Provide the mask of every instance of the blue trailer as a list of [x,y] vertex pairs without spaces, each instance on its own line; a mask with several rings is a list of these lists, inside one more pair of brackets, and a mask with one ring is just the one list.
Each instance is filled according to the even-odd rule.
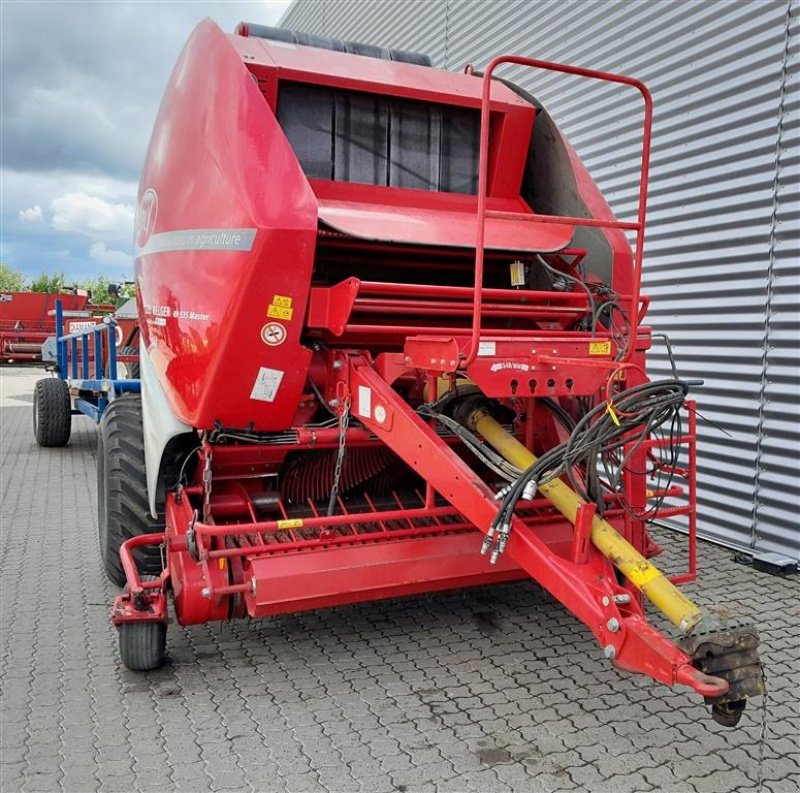
[[[70,439],[72,416],[84,414],[98,424],[110,403],[123,394],[140,394],[141,380],[120,377],[120,356],[129,359],[131,355],[122,356],[122,352],[133,352],[129,347],[117,352],[116,341],[117,320],[110,316],[104,317],[102,321],[73,333],[64,333],[64,312],[61,301],[57,301],[55,309],[56,321],[56,335],[52,342],[55,348],[55,359],[51,369],[53,376],[41,379],[35,384],[33,407],[33,423],[35,439],[40,446],[50,447],[65,446]],[[129,365],[128,373],[134,368]]]

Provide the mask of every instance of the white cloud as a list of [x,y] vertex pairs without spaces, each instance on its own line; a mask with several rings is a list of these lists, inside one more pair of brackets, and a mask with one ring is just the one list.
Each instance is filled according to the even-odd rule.
[[52,222],[53,228],[58,231],[81,233],[91,237],[104,236],[114,239],[122,239],[129,240],[133,234],[134,206],[130,204],[112,203],[97,195],[92,195],[83,191],[69,192],[52,200],[50,207],[53,213]]
[[40,222],[43,218],[43,213],[40,205],[37,204],[29,208],[19,211],[19,220],[26,222]]
[[91,258],[103,264],[118,267],[130,267],[132,264],[132,256],[122,251],[108,248],[104,242],[96,242],[92,244],[89,254]]

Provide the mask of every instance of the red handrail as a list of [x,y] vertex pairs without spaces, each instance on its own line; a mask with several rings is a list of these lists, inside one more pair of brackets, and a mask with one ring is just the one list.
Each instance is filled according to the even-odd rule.
[[[524,219],[550,223],[559,222],[575,225],[636,230],[633,284],[631,299],[630,338],[635,339],[638,332],[640,295],[652,120],[652,98],[648,89],[640,80],[622,75],[518,56],[506,55],[492,59],[483,74],[478,181],[477,225],[472,329],[469,348],[461,365],[465,369],[476,359],[480,342],[486,218]],[[495,68],[504,63],[508,63],[577,75],[599,80],[629,85],[640,92],[644,101],[644,125],[642,147],[640,184],[637,222],[630,222],[544,215],[490,211],[487,207],[489,123],[491,80]],[[634,351],[635,344],[629,344],[621,362],[627,362]]]

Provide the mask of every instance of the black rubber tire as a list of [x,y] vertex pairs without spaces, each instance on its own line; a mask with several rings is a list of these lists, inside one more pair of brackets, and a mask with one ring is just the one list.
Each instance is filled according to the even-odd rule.
[[163,665],[166,653],[166,624],[162,622],[129,622],[118,625],[119,639],[119,650],[121,659],[126,668],[136,672],[147,671],[159,668]]
[[[118,379],[140,379],[140,365],[138,361],[135,363],[122,363],[118,362],[117,367]],[[139,355],[139,348],[129,346],[125,346],[117,349],[117,356],[124,355]],[[121,377],[120,367],[125,367],[126,373],[126,377]],[[110,377],[110,372],[107,372],[107,377]]]
[[[103,414],[98,433],[97,467],[98,533],[101,559],[108,579],[118,586],[123,586],[126,581],[119,554],[121,544],[131,537],[164,531],[164,518],[153,519],[149,511],[145,467],[141,396],[137,394],[126,394],[111,402]],[[159,575],[163,569],[160,548],[156,546],[147,546],[135,550],[134,556],[140,576]]]
[[33,427],[35,439],[38,445],[44,447],[62,447],[68,443],[71,432],[71,403],[69,389],[65,381],[57,378],[45,378],[37,381],[34,388],[33,411]]

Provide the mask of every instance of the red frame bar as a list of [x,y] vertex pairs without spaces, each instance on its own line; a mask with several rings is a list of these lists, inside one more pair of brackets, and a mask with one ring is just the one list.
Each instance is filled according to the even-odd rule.
[[[477,232],[476,238],[472,333],[467,354],[461,365],[466,369],[477,357],[480,342],[486,218],[509,218],[545,222],[569,223],[575,225],[636,230],[636,244],[633,270],[633,289],[631,306],[639,306],[641,281],[652,119],[652,99],[648,89],[640,80],[626,76],[519,56],[505,55],[491,60],[484,73],[482,93],[478,183]],[[581,76],[631,86],[640,92],[644,100],[644,121],[638,213],[637,222],[606,221],[592,218],[563,217],[544,215],[500,212],[487,210],[490,97],[492,76],[497,66],[508,63]],[[639,313],[632,312],[629,334],[631,339],[638,337]],[[633,353],[634,344],[630,344],[622,362],[627,362]]]
[[[506,553],[591,629],[601,644],[615,656],[614,664],[620,668],[644,673],[668,685],[683,683],[704,696],[717,696],[729,687],[724,680],[704,675],[693,668],[691,658],[668,640],[647,622],[636,597],[623,604],[614,597],[626,591],[617,583],[612,564],[591,544],[585,564],[578,564],[555,554],[540,537],[515,516]],[[488,487],[476,477],[471,468],[453,452],[365,360],[350,359],[350,391],[366,388],[372,392],[372,404],[383,407],[383,421],[359,413],[359,420],[427,481],[481,531],[485,533],[496,514],[496,503]]]

